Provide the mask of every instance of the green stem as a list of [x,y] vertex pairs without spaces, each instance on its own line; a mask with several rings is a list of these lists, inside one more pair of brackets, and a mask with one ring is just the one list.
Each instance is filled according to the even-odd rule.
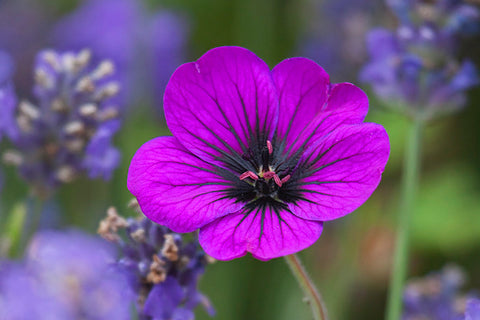
[[293,254],[284,257],[286,262],[290,268],[296,280],[299,284],[305,295],[311,308],[313,315],[313,320],[328,320],[327,314],[324,305],[323,301],[319,293],[306,271],[297,255]]
[[387,306],[386,320],[399,320],[402,312],[402,299],[405,281],[407,276],[409,248],[409,239],[411,215],[414,207],[415,195],[417,190],[419,165],[420,161],[420,149],[424,122],[418,119],[413,121],[407,143],[404,161],[404,167],[403,171],[401,197],[396,244]]

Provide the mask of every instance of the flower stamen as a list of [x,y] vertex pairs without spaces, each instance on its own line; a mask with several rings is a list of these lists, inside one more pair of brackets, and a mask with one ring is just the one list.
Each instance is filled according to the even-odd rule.
[[244,172],[244,173],[240,175],[239,179],[242,180],[247,179],[245,178],[250,178],[254,180],[258,180],[259,178],[254,172],[250,171],[248,171]]
[[263,173],[263,178],[268,179],[269,179],[275,176],[276,175],[275,172],[271,171],[266,171],[268,172]]
[[287,182],[290,178],[291,176],[290,175],[286,175],[285,177],[281,179],[282,184],[283,183]]
[[278,175],[276,174],[274,174],[273,178],[275,183],[279,186],[277,187],[281,187],[282,186],[282,182]]
[[266,142],[269,155],[271,155],[273,152],[273,148],[272,144],[270,140],[266,140],[268,141]]

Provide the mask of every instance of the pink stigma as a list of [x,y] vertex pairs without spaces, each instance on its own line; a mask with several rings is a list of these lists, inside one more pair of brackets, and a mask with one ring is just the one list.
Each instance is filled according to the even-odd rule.
[[257,175],[253,172],[251,171],[248,171],[244,172],[244,173],[240,175],[239,179],[242,180],[243,180],[249,177],[250,178],[254,180],[258,180],[259,179]]
[[271,141],[267,140],[266,144],[267,142],[267,145],[268,153],[271,154],[273,153],[273,147]]

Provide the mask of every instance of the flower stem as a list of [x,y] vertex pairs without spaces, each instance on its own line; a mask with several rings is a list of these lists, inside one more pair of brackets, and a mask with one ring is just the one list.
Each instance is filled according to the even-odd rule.
[[324,305],[323,301],[319,293],[306,271],[297,255],[293,254],[285,256],[285,260],[304,293],[307,299],[312,311],[314,320],[328,320],[326,309]]
[[402,180],[401,200],[399,216],[395,251],[386,312],[386,320],[399,320],[402,312],[403,293],[408,267],[409,244],[410,222],[413,209],[418,182],[418,175],[420,159],[420,150],[423,128],[424,124],[423,120],[416,119],[412,122],[406,148]]

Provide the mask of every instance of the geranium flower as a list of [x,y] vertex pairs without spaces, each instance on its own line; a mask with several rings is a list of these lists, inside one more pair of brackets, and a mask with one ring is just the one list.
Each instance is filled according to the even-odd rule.
[[331,85],[327,73],[313,61],[303,58],[294,58],[283,61],[271,71],[265,63],[250,51],[237,47],[220,47],[209,51],[197,61],[182,65],[176,70],[166,88],[164,106],[167,123],[174,136],[153,139],[142,146],[132,160],[128,176],[128,188],[136,196],[145,215],[157,223],[165,225],[176,232],[190,232],[200,228],[199,241],[206,252],[217,259],[226,260],[242,256],[249,252],[258,259],[265,260],[297,252],[313,244],[321,234],[323,222],[344,216],[359,207],[371,194],[378,185],[389,154],[389,144],[386,132],[380,124],[362,123],[368,110],[368,99],[360,89],[348,83]]

